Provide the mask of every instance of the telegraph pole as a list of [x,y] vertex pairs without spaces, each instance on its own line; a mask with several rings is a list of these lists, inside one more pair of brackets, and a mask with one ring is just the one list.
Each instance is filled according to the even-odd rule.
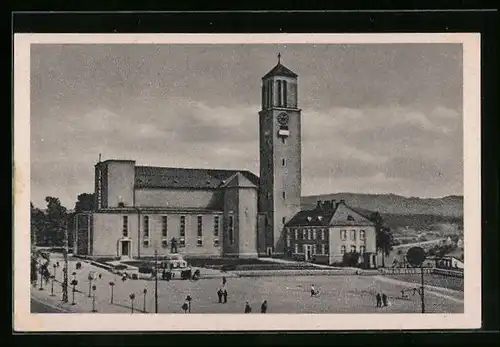
[[158,260],[158,256],[156,246],[155,248],[155,313],[158,313],[158,263],[157,265]]
[[421,312],[424,313],[425,313],[425,308],[424,291],[424,273],[423,262],[420,267],[421,271]]
[[67,220],[67,216],[65,216],[63,220],[64,234],[64,238],[65,242],[64,247],[64,268],[63,289],[62,287],[63,292],[63,296],[62,301],[66,303],[68,302],[68,260],[69,246],[68,233]]

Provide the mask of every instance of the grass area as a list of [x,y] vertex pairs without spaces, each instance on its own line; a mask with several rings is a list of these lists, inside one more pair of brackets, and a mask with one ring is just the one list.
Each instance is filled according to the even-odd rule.
[[[464,279],[455,277],[439,275],[435,274],[424,274],[424,284],[429,285],[441,287],[462,291],[464,290]],[[420,274],[394,274],[392,275],[387,275],[386,277],[392,278],[403,281],[419,284],[421,283],[421,278]]]
[[291,264],[277,263],[264,260],[257,258],[249,259],[227,258],[186,258],[188,264],[194,267],[202,267],[227,271],[261,270],[303,270],[320,269],[312,265],[299,263]]

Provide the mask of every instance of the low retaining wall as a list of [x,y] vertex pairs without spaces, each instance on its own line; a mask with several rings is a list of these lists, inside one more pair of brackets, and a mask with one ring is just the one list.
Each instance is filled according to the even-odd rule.
[[329,276],[356,275],[379,275],[380,273],[375,270],[343,270],[329,270],[265,270],[241,271],[232,271],[231,273],[238,275],[240,277],[252,277],[275,276]]

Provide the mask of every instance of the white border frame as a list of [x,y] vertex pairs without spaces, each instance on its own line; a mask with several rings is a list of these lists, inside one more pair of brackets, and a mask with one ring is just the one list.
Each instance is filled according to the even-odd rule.
[[[406,34],[14,34],[14,161],[13,165],[14,209],[14,277],[13,318],[15,331],[163,331],[189,331],[202,330],[206,331],[291,330],[333,330],[452,329],[481,328],[481,221],[480,104],[480,33],[450,33]],[[205,314],[185,315],[181,314],[141,315],[113,314],[30,314],[30,282],[29,278],[30,224],[30,45],[34,43],[40,44],[85,43],[184,44],[258,44],[299,44],[412,43],[458,43],[463,45],[463,63],[464,195],[464,223],[465,265],[464,314],[271,314],[261,315],[227,314]]]

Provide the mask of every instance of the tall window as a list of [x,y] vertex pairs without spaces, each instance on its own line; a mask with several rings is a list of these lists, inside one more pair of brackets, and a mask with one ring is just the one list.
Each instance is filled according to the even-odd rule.
[[356,239],[356,230],[351,230],[350,233],[350,239],[353,241],[357,240]]
[[356,246],[355,245],[351,245],[351,247],[350,251],[352,252],[356,252]]
[[304,241],[307,237],[306,232],[307,234],[306,229],[302,229],[302,238]]
[[328,253],[329,255],[329,245],[327,244],[323,244],[324,248],[323,250],[323,254],[327,255]]
[[179,242],[179,246],[181,247],[185,247],[185,216],[180,216],[179,235],[180,235]]
[[202,239],[203,233],[203,218],[202,216],[198,216],[197,219],[197,246],[200,247],[201,247],[203,243]]
[[231,245],[234,244],[234,216],[230,215],[228,219],[228,230],[229,242]]
[[149,239],[149,216],[144,216],[143,221],[143,231],[144,239]]
[[97,204],[98,208],[102,208],[102,178],[101,171],[100,168],[97,172]]
[[286,159],[284,158],[282,158],[282,166],[285,167],[286,165]]
[[295,234],[294,237],[295,235],[295,240],[299,239],[298,238],[298,229],[296,229],[294,230]]
[[282,81],[280,80],[277,81],[278,93],[278,106],[282,106]]
[[283,101],[282,106],[287,107],[287,81],[283,81]]
[[123,216],[123,222],[122,233],[123,237],[128,237],[128,216]]
[[325,240],[325,229],[322,229],[321,232],[321,240]]
[[294,252],[296,255],[298,252],[298,243],[295,243]]
[[346,253],[346,246],[344,245],[342,245],[340,249],[340,252],[342,255]]
[[366,234],[365,235],[365,230],[360,230],[360,240],[365,240]]
[[167,224],[167,216],[162,216],[162,238],[167,238],[167,231],[168,233]]
[[214,216],[214,229],[213,231],[214,237],[218,237],[219,235],[219,227],[220,221],[219,216]]
[[283,190],[282,195],[283,199],[286,199],[286,192],[284,191]]
[[286,220],[286,218],[284,217],[282,217],[282,224],[285,224]]
[[288,248],[291,247],[291,233],[289,232],[286,237],[287,245]]
[[313,240],[316,240],[317,236],[316,228],[315,230],[314,227],[312,233],[313,231]]
[[320,244],[316,244],[316,253],[318,254],[322,254],[322,245]]
[[347,239],[347,231],[345,230],[340,230],[340,232],[341,240],[344,241]]
[[360,246],[360,253],[363,254],[367,251],[366,250],[365,246]]

